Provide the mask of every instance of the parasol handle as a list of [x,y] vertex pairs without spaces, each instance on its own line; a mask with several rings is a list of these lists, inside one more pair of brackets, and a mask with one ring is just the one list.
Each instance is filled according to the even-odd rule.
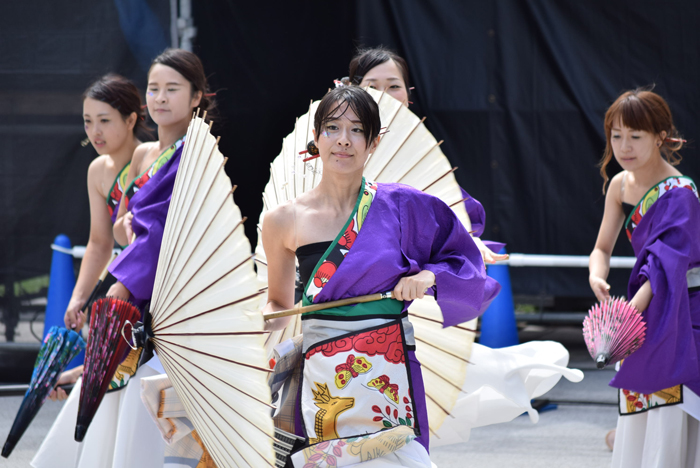
[[352,305],[361,303],[372,302],[384,299],[395,299],[392,291],[387,291],[387,292],[361,296],[316,304],[274,312],[263,314],[264,319],[267,320],[306,313],[348,305]]

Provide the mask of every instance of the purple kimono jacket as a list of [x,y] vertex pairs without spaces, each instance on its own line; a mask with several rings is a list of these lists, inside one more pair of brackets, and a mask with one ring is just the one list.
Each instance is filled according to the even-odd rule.
[[665,193],[651,206],[634,230],[631,241],[637,260],[631,276],[628,288],[628,297],[632,298],[647,280],[651,283],[653,297],[648,308],[643,314],[647,327],[645,342],[640,349],[625,359],[623,364],[611,382],[611,386],[648,394],[681,384],[700,394],[700,291],[689,293],[686,278],[687,270],[700,266],[700,204],[693,191],[683,188],[676,188]]
[[[350,250],[332,277],[315,298],[314,303],[320,303],[392,290],[402,277],[416,274],[425,269],[435,273],[436,283],[432,291],[442,312],[445,327],[466,322],[482,314],[500,290],[500,284],[486,275],[481,255],[469,234],[449,207],[439,199],[402,184],[380,183],[362,227]],[[422,403],[417,406],[417,420],[422,433],[416,440],[428,450],[429,436],[425,393],[420,366],[413,351],[408,351],[408,361],[410,368],[414,400]],[[297,405],[296,426],[298,435],[304,436],[300,430],[302,426],[299,401]],[[403,313],[409,308],[410,300],[403,304]],[[363,329],[362,322],[357,321],[357,330]]]
[[133,213],[132,228],[136,237],[135,241],[122,252],[111,265],[109,269],[110,273],[130,291],[133,301],[141,308],[151,299],[164,228],[183,146],[181,146],[150,180],[137,192],[133,196],[129,202],[129,210]]

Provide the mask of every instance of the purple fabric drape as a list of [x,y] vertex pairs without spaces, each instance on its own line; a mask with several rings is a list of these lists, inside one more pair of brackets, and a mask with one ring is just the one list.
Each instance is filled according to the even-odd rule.
[[[416,274],[425,268],[436,275],[436,285],[432,288],[443,314],[444,326],[451,326],[468,321],[482,314],[500,290],[500,285],[485,274],[484,264],[479,251],[460,222],[448,206],[437,198],[401,184],[379,184],[379,189],[361,230],[350,252],[345,258],[332,279],[318,296],[316,302],[324,302],[392,290],[401,277]],[[404,310],[410,306],[407,301]]]
[[134,216],[132,222],[133,231],[137,239],[123,251],[112,264],[109,269],[110,273],[129,290],[135,303],[141,307],[152,297],[156,271],[166,219],[183,147],[180,147],[173,155],[139,191],[130,200],[129,207]]
[[700,348],[700,293],[688,293],[686,273],[689,269],[700,266],[700,245],[698,237],[700,230],[700,203],[692,191],[684,188],[678,188],[665,193],[650,207],[633,233],[632,243],[637,259],[628,287],[628,297],[632,298],[645,282],[650,281],[654,297],[643,315],[647,325],[646,339],[640,349],[627,358],[611,382],[611,386],[648,394],[681,384],[685,384],[696,393],[700,393],[700,368],[698,352]]

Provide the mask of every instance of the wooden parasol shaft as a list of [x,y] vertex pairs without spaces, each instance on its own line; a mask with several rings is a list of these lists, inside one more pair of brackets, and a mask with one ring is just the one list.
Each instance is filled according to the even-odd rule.
[[84,304],[80,311],[87,313],[87,309],[90,304],[96,297],[99,289],[106,277],[109,272],[109,267],[118,255],[113,253],[109,261],[105,267],[100,275],[96,284],[88,298]]
[[394,299],[393,291],[386,292],[367,295],[349,298],[306,306],[300,307],[264,314],[264,319],[267,320],[306,313],[343,306],[376,301],[390,298]]

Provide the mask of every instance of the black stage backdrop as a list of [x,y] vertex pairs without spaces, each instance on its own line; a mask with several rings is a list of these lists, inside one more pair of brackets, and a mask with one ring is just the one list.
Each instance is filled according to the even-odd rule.
[[[140,89],[145,89],[145,74],[152,58],[169,44],[170,8],[168,2],[135,0],[58,1],[28,0],[20,2],[3,2],[0,27],[0,179],[2,194],[0,216],[0,279],[6,293],[17,280],[49,274],[51,254],[50,244],[59,232],[68,235],[74,244],[86,244],[89,231],[89,210],[86,183],[87,168],[96,154],[91,146],[81,147],[80,143],[84,138],[81,94],[91,82],[107,72],[117,72],[135,81]],[[12,309],[16,315],[18,304],[13,294],[2,293],[0,306],[5,313]]]
[[[680,170],[694,177],[700,176],[696,143],[700,134],[698,106],[700,15],[693,0],[627,1],[422,0],[333,2],[321,1],[256,3],[230,0],[193,1],[194,23],[198,30],[194,45],[203,62],[220,104],[215,132],[222,135],[221,150],[230,158],[227,170],[239,188],[234,197],[249,220],[246,228],[253,244],[269,163],[280,151],[282,138],[292,130],[295,117],[305,113],[310,99],[320,99],[335,78],[345,75],[354,46],[386,44],[407,58],[415,90],[413,110],[428,117],[427,123],[458,170],[457,179],[487,210],[486,238],[508,242],[510,252],[584,255],[592,249],[603,210],[602,182],[595,166],[604,148],[602,118],[608,105],[622,90],[652,84],[669,101],[681,132],[691,141]],[[85,180],[88,163],[96,156],[91,147],[84,148],[79,95],[91,80],[111,70],[133,78],[142,90],[149,61],[168,44],[169,4],[161,0],[30,1],[5,3],[0,21],[0,104],[2,211],[0,222],[0,264],[3,284],[49,272],[51,240],[59,233],[67,233],[75,245],[87,243],[89,214]],[[513,287],[517,294],[590,297],[585,269],[512,269]],[[623,294],[627,271],[616,272],[613,292]],[[632,254],[626,241],[619,241],[616,255]],[[620,169],[613,162],[610,174]]]
[[231,0],[193,2],[193,15],[198,30],[194,50],[203,61],[212,90],[217,91],[218,113],[213,130],[221,136],[220,147],[223,154],[229,157],[226,170],[237,189],[233,197],[248,220],[244,226],[254,249],[257,238],[257,227],[262,206],[262,192],[269,179],[270,162],[281,152],[283,138],[293,131],[295,119],[308,111],[310,101],[321,99],[333,84],[333,79],[345,74],[354,49],[352,40],[355,22],[354,2],[328,2],[324,0],[262,3]]
[[[697,179],[700,174],[697,143],[699,139],[700,13],[695,2],[686,0],[648,1],[633,0],[605,1],[518,0],[478,1],[403,0],[358,2],[358,39],[364,44],[387,44],[407,59],[416,91],[413,100],[437,139],[446,139],[442,149],[459,169],[455,175],[465,189],[484,204],[488,218],[484,238],[507,242],[509,251],[522,253],[586,255],[593,249],[603,210],[602,181],[595,166],[604,150],[603,117],[608,106],[624,90],[655,83],[655,90],[669,101],[679,131],[691,141],[679,170]],[[587,269],[551,269],[511,268],[511,278],[515,294],[591,297]],[[629,270],[618,270],[613,273],[613,294],[625,294]],[[627,239],[621,235],[615,255],[633,255]],[[621,169],[614,162],[607,172],[612,175]]]

